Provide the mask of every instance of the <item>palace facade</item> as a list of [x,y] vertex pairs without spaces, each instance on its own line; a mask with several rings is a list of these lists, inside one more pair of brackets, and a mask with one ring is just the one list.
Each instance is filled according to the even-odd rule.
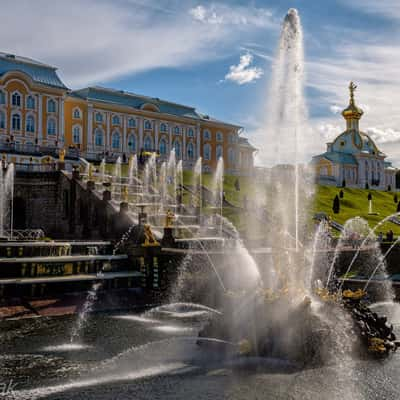
[[320,184],[333,185],[340,186],[344,185],[352,187],[365,188],[374,188],[380,190],[395,189],[396,183],[396,170],[391,163],[385,160],[387,156],[380,150],[369,135],[359,129],[359,121],[363,115],[363,111],[355,105],[354,94],[356,87],[351,81],[349,88],[350,92],[350,101],[348,107],[342,111],[342,115],[346,121],[346,130],[339,135],[333,142],[327,144],[327,152],[313,157],[312,164],[314,167],[317,180]]
[[253,169],[253,155],[256,149],[241,135],[242,127],[217,120],[198,112],[195,108],[159,99],[102,87],[89,87],[72,91],[59,78],[56,68],[27,58],[4,53],[0,53],[0,151],[11,161],[19,163],[50,157],[57,157],[59,150],[66,149],[66,156],[72,158],[84,157],[90,161],[99,161],[104,158],[111,162],[120,156],[126,162],[130,155],[140,153],[141,150],[158,152],[161,160],[168,157],[171,149],[175,149],[176,159],[182,159],[185,168],[191,168],[201,155],[203,162],[203,170],[211,172],[216,166],[218,159],[223,156],[226,173],[249,175]]

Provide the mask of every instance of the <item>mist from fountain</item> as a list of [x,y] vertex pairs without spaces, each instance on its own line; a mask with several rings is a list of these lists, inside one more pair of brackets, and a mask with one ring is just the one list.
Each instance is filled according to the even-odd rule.
[[99,168],[101,182],[104,183],[105,181],[105,166],[106,162],[104,158],[101,161]]
[[219,235],[222,236],[222,224],[223,210],[224,192],[223,188],[224,180],[224,162],[222,156],[218,160],[216,168],[213,177],[211,186],[212,198],[212,203],[216,210],[215,214],[219,213],[220,217],[219,224]]
[[132,185],[137,183],[138,179],[138,170],[137,155],[135,154],[136,155],[132,155],[129,157],[128,170],[128,182],[129,186],[133,186]]
[[14,174],[15,176],[14,164],[8,164],[6,169],[4,162],[0,160],[0,237],[5,237],[9,231],[12,239],[13,223],[13,208],[14,186]]
[[201,219],[202,197],[202,157],[199,157],[196,162],[193,169],[193,180],[192,185],[194,193],[194,201],[192,205],[194,207],[198,207],[199,217],[199,224],[201,223]]

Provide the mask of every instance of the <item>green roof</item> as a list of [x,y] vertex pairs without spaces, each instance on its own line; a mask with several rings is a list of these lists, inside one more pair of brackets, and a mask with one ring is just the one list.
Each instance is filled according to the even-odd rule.
[[28,75],[34,82],[49,86],[63,89],[67,89],[67,88],[58,76],[56,72],[56,68],[39,62],[28,58],[0,52],[0,76],[13,71],[19,71]]
[[345,164],[349,164],[358,165],[358,163],[354,156],[351,154],[333,151],[331,152],[326,152],[317,156],[313,156],[313,162],[315,159],[315,161],[320,158],[325,158],[335,163]]

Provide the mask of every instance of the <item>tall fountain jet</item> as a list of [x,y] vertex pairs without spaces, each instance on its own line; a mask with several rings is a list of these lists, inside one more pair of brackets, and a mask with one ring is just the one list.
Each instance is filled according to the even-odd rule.
[[303,33],[298,12],[294,9],[290,9],[284,19],[282,27],[277,55],[272,67],[272,74],[269,93],[266,124],[267,128],[265,146],[267,160],[270,165],[275,167],[271,175],[272,183],[277,185],[276,192],[270,209],[280,221],[280,227],[283,238],[278,239],[288,247],[293,247],[298,251],[301,246],[301,239],[299,229],[301,217],[301,211],[305,208],[300,193],[304,194],[304,189],[311,186],[304,181],[304,172],[299,164],[305,161],[305,145],[308,133],[307,124],[307,113],[303,93],[304,77]]

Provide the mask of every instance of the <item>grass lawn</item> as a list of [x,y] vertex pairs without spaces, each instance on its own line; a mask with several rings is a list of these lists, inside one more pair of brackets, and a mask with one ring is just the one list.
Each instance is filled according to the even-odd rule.
[[[336,194],[339,194],[341,189],[333,186],[318,186],[316,190],[315,200],[313,208],[313,212],[324,212],[332,217],[332,219],[342,224],[351,217],[359,216],[367,220],[371,228],[372,228],[385,217],[395,213],[397,209],[397,205],[394,201],[394,192],[347,188],[343,188],[344,196],[340,201],[340,213],[334,214],[332,210],[333,200]],[[377,230],[384,233],[391,229],[397,237],[400,235],[400,227],[388,221]],[[373,212],[379,215],[368,215],[368,193],[371,193],[372,197]],[[400,192],[398,196],[400,200]]]

